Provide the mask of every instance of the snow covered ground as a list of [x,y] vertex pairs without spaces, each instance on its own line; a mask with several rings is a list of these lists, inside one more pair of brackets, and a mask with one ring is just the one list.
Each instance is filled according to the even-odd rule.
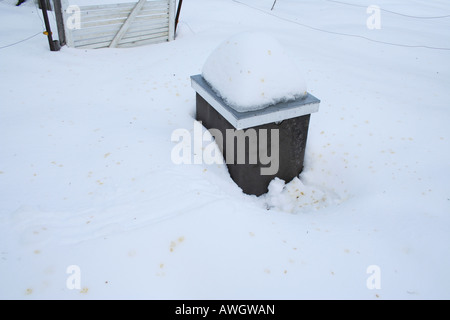
[[[272,0],[190,0],[183,5],[177,37],[173,42],[128,49],[79,50],[65,47],[59,52],[50,52],[39,13],[31,3],[15,8],[14,1],[2,0],[0,10],[0,299],[450,299],[450,290],[450,94],[450,5],[447,0],[373,1],[280,0],[271,12]],[[273,35],[296,57],[297,64],[304,67],[308,91],[322,100],[320,110],[311,117],[304,173],[288,185],[276,180],[268,194],[259,198],[243,194],[228,175],[225,165],[175,165],[171,160],[171,133],[178,128],[194,129],[195,96],[188,77],[200,73],[209,54],[225,39],[242,31],[257,31]],[[367,7],[374,4],[380,7],[380,29],[369,29]]]

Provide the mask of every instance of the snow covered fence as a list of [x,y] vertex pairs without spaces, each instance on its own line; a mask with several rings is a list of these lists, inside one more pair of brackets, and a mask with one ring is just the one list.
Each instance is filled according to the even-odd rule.
[[227,165],[231,177],[245,193],[259,196],[267,192],[270,182],[276,178],[289,182],[302,172],[310,117],[311,113],[318,111],[320,100],[306,92],[306,84],[297,67],[275,39],[264,34],[256,33],[244,33],[235,36],[222,43],[210,56],[203,67],[202,75],[191,76],[192,86],[196,92],[196,120],[201,121],[214,137]]
[[66,40],[66,44],[70,47],[91,49],[96,48],[118,47],[119,48],[158,43],[173,40],[175,31],[175,0],[140,0],[136,2],[83,6],[69,5],[68,0],[61,0],[61,5],[63,20],[63,26]]

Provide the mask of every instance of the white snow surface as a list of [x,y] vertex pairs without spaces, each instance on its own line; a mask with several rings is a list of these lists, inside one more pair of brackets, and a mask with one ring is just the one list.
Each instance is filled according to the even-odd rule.
[[[175,42],[126,49],[79,50],[65,47],[59,52],[50,52],[40,13],[31,5],[16,7],[6,0],[0,2],[0,299],[398,299],[450,299],[450,125],[450,67],[449,18],[427,18],[450,14],[450,2],[441,0],[377,1],[381,10],[381,29],[369,30],[366,25],[368,1],[348,1],[351,5],[330,1],[279,1],[271,12],[272,0],[193,0],[184,2]],[[173,131],[181,128],[193,133],[196,97],[190,85],[190,75],[199,74],[210,53],[223,41],[241,32],[261,32],[274,36],[304,70],[309,92],[321,99],[321,110],[311,116],[303,173],[291,182],[274,179],[267,194],[260,197],[245,195],[232,181],[224,164],[175,164],[171,159]],[[71,288],[70,267],[79,266],[79,288]],[[379,266],[379,288],[372,288],[371,266]]]
[[265,33],[245,32],[232,36],[217,47],[208,58],[203,67],[202,76],[221,97],[234,109],[240,112],[258,110],[274,104],[297,99],[306,95],[306,84],[301,71],[275,38]]

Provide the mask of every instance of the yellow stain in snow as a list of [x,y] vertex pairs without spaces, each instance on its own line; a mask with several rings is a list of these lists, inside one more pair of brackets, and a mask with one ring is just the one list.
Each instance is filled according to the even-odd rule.
[[81,294],[87,294],[89,290],[87,287],[83,287],[80,291]]

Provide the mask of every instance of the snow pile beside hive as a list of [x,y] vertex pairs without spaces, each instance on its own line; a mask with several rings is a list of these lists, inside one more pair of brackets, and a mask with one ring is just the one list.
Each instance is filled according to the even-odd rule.
[[204,78],[216,92],[220,96],[235,110],[242,112],[262,109],[270,105],[297,99],[306,95],[306,83],[297,66],[277,40],[270,36],[260,33],[240,33],[223,42],[208,58],[203,68],[202,74]]
[[297,177],[286,183],[283,179],[276,178],[271,181],[268,188],[268,192],[264,197],[266,205],[268,209],[274,209],[285,212],[294,213],[306,213],[315,211],[329,206],[334,204],[338,204],[343,201],[342,197],[333,191],[306,183]]

